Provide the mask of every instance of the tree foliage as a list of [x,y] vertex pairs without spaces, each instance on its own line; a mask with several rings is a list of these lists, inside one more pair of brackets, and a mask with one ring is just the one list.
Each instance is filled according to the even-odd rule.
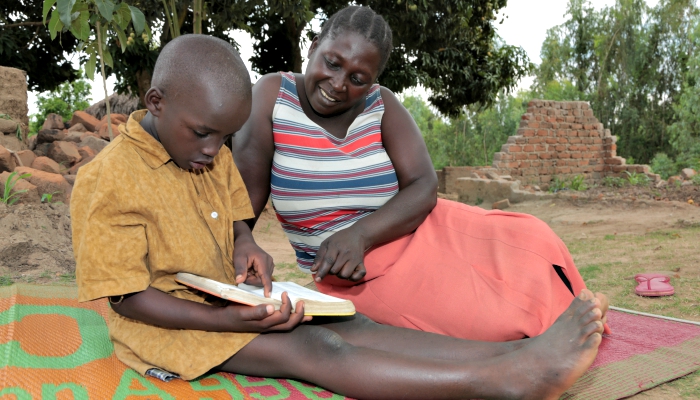
[[542,64],[537,68],[536,93],[552,83],[568,81],[577,89],[579,99],[590,100],[595,116],[619,138],[618,151],[624,157],[632,157],[639,162],[648,163],[656,153],[663,152],[676,155],[678,150],[671,146],[668,128],[675,121],[676,113],[674,109],[683,89],[684,73],[688,67],[689,54],[696,52],[689,37],[699,14],[694,0],[662,0],[655,8],[648,8],[644,0],[618,0],[614,6],[595,11],[587,0],[570,0],[567,11],[569,18],[564,24],[550,29],[542,48]]
[[[476,104],[487,105],[493,102],[500,91],[512,89],[520,78],[528,73],[531,67],[523,49],[503,44],[495,34],[496,13],[506,5],[506,0],[364,0],[353,2],[346,0],[225,0],[213,2],[174,0],[136,0],[129,3],[139,8],[145,16],[146,26],[159,30],[161,36],[152,44],[139,43],[138,38],[124,50],[118,35],[111,36],[108,45],[113,64],[106,71],[116,75],[118,92],[143,94],[150,84],[151,73],[160,48],[179,34],[195,32],[200,25],[201,32],[230,40],[229,30],[243,29],[249,32],[255,41],[252,61],[254,70],[262,74],[284,70],[300,72],[302,63],[301,42],[311,38],[305,36],[311,20],[317,18],[324,20],[338,10],[352,3],[367,5],[385,17],[393,30],[395,49],[379,82],[397,92],[420,84],[432,91],[430,102],[443,113],[456,116],[464,105]],[[24,21],[41,21],[41,6],[39,2],[28,2],[20,12]],[[29,76],[38,76],[40,71],[32,69]],[[11,43],[27,43],[16,39]]]
[[416,122],[422,134],[435,168],[440,169],[446,166],[481,165],[491,165],[494,153],[500,150],[501,146],[507,141],[508,137],[515,134],[522,114],[529,99],[527,94],[522,93],[517,96],[513,96],[502,93],[489,108],[464,107],[461,114],[456,117],[447,118],[432,110],[421,98],[414,96],[407,96],[402,102]]
[[65,54],[73,53],[78,42],[72,35],[61,35],[58,40],[52,40],[49,31],[42,23],[42,2],[35,0],[3,0],[0,4],[0,65],[21,69],[27,72],[28,78],[28,89],[41,92],[55,89],[60,83],[77,79],[77,72],[66,58]]

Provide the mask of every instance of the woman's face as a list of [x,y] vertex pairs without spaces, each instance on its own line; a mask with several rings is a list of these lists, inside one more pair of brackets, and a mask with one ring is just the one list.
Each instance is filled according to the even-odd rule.
[[379,51],[376,46],[357,33],[341,33],[334,39],[327,37],[319,42],[318,38],[314,39],[308,53],[309,61],[305,74],[304,86],[309,103],[316,113],[323,115],[336,115],[344,112],[352,108],[365,99],[366,94],[376,80],[381,59]]

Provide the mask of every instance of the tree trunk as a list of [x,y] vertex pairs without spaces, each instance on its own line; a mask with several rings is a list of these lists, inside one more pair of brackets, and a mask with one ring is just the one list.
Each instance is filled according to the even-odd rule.
[[152,74],[151,76],[151,71],[145,70],[141,70],[136,73],[137,82],[137,86],[139,101],[139,108],[145,108],[145,96],[146,92],[150,89]]
[[301,35],[305,27],[306,23],[298,24],[293,16],[284,18],[285,33],[292,45],[292,71],[294,72],[301,73],[302,63],[303,60],[300,47],[301,39]]

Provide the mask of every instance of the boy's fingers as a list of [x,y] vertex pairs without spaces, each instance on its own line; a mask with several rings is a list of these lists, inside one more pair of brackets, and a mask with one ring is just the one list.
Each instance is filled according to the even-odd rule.
[[238,258],[234,258],[234,262],[235,278],[236,283],[242,283],[246,281],[248,273],[248,261],[247,257],[243,258],[244,259]]
[[251,307],[244,308],[241,312],[242,319],[250,321],[261,321],[268,317],[274,313],[274,306],[270,305],[263,305],[265,304]]

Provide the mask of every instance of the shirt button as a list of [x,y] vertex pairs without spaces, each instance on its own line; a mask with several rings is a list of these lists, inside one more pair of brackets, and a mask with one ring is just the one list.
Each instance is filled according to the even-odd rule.
[[218,214],[217,212],[213,212],[212,211],[211,216],[213,219],[217,219],[218,218]]

